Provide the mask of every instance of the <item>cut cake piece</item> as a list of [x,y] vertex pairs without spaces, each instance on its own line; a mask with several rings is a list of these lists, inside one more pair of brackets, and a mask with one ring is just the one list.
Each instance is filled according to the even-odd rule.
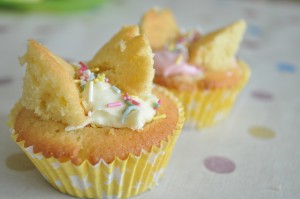
[[191,44],[189,48],[189,56],[189,63],[203,67],[208,70],[215,71],[219,71],[226,70],[229,68],[231,68],[234,62],[235,56],[246,28],[246,23],[242,20],[236,22],[218,30],[203,36],[200,40],[196,42]]
[[78,89],[74,82],[73,78],[75,74],[73,67],[61,58],[52,53],[46,48],[34,40],[28,40],[28,48],[26,54],[20,58],[20,64],[27,64],[24,80],[23,91],[21,99],[21,104],[28,109],[32,110],[44,120],[52,120],[62,122],[71,125],[77,125],[82,123],[85,118],[85,113],[81,103]]
[[142,34],[143,33],[145,33],[149,40],[149,42],[153,50],[157,50],[161,49],[167,44],[173,41],[178,37],[179,33],[179,29],[171,10],[167,9],[157,9],[153,8],[146,12],[142,18],[140,24]]
[[102,47],[88,64],[91,70],[98,68],[100,72],[104,72],[110,83],[118,87],[124,92],[141,97],[146,96],[151,93],[152,87],[152,82],[154,77],[153,60],[153,54],[149,43],[145,36],[146,35],[140,35],[138,26],[125,26],[116,34],[111,39],[111,40]]

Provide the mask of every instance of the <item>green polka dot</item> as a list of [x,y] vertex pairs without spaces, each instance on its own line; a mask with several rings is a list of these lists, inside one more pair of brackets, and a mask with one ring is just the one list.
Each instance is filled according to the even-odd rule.
[[273,139],[271,138],[275,137],[276,133],[272,130],[269,128],[261,126],[253,126],[249,129],[249,133],[253,136],[257,138],[264,139]]

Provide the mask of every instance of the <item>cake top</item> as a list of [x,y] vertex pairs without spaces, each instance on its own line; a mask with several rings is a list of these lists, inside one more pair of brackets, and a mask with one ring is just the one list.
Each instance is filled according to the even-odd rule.
[[[166,49],[173,54],[185,48],[188,52],[185,61],[193,66],[204,69],[208,71],[224,71],[236,66],[235,57],[247,24],[242,20],[238,21],[227,26],[205,35],[201,34],[198,30],[194,30],[185,32],[179,32],[174,18],[171,11],[168,9],[160,9],[162,10],[151,9],[143,15],[141,22],[141,28],[145,33],[149,39],[149,41],[161,41],[159,46],[151,42],[150,43],[153,49],[158,53]],[[167,34],[165,30],[174,30],[173,34]],[[167,19],[169,19],[169,23],[163,22]],[[164,15],[160,13],[169,13]],[[156,16],[154,17],[148,17],[150,16]]]
[[116,35],[97,52],[93,59],[87,64],[79,61],[80,65],[76,66],[71,65],[51,52],[40,44],[33,40],[29,40],[26,54],[20,58],[20,62],[27,65],[21,101],[22,106],[32,111],[43,119],[61,122],[68,125],[66,131],[75,130],[90,125],[98,127],[130,128],[134,130],[138,129],[142,129],[144,125],[152,120],[160,103],[159,99],[152,94],[152,83],[154,75],[153,62],[153,54],[149,43],[144,35],[140,34],[137,26],[125,26]]
[[[138,131],[133,131],[128,128],[112,128],[108,127],[96,128],[89,126],[79,129],[74,132],[65,131],[65,126],[63,123],[50,120],[44,120],[36,116],[31,110],[21,107],[15,120],[14,128],[17,135],[17,142],[24,140],[24,147],[33,146],[33,150],[36,154],[40,152],[47,155],[45,157],[54,156],[58,159],[61,159],[65,161],[69,160],[76,165],[81,165],[86,159],[93,165],[98,164],[100,160],[104,160],[108,165],[116,159],[127,160],[129,153],[139,157],[142,152],[150,152],[154,148],[162,146],[163,142],[169,140],[172,135],[180,129],[183,122],[183,111],[174,96],[161,87],[153,89],[153,93],[163,101],[160,108],[157,110],[157,114],[151,123],[145,125],[143,129]],[[167,119],[160,119],[163,115],[167,115]]]

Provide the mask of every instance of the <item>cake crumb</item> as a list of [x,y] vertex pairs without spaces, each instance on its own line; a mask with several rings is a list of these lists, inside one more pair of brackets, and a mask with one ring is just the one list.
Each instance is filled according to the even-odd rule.
[[121,40],[119,46],[120,44],[120,51],[123,52],[125,51],[126,47],[125,41],[123,40]]
[[111,128],[108,133],[110,136],[114,136],[115,134],[115,132],[113,128]]

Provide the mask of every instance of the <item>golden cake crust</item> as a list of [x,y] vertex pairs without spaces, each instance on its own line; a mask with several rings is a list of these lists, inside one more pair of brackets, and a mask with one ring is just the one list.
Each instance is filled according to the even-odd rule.
[[179,116],[178,108],[175,102],[162,92],[154,89],[153,93],[162,100],[162,104],[158,111],[157,115],[166,114],[167,118],[156,120],[145,125],[143,130],[138,131],[134,131],[127,128],[122,129],[108,128],[109,127],[98,128],[86,127],[78,130],[67,132],[64,130],[66,125],[62,123],[49,120],[43,120],[28,109],[24,108],[17,114],[14,128],[17,135],[17,141],[25,141],[24,148],[33,145],[33,151],[36,153],[41,152],[45,157],[49,157],[53,156],[62,161],[66,161],[70,160],[75,164],[80,165],[84,160],[88,160],[92,164],[97,164],[101,158],[108,163],[112,162],[117,157],[121,159],[126,159],[129,154],[139,155],[143,149],[144,150],[149,152],[153,146],[160,146],[160,143],[164,140],[166,141],[168,136],[171,135],[178,122]]

